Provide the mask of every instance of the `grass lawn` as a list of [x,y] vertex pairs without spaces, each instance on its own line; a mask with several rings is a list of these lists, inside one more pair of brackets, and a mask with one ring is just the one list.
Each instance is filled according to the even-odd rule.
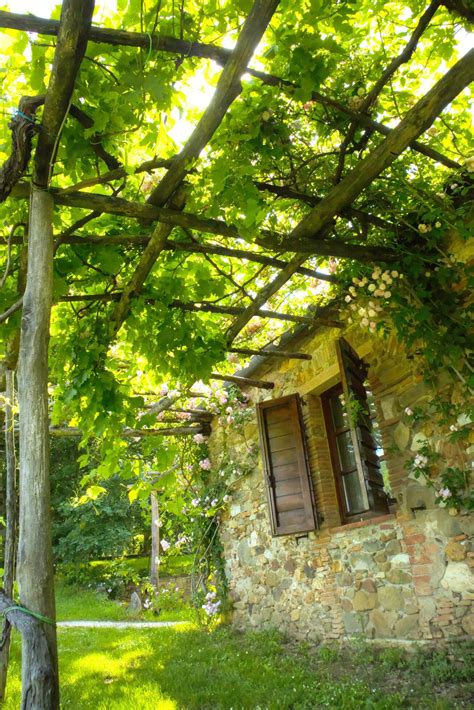
[[78,620],[123,621],[139,620],[154,621],[190,621],[194,619],[195,612],[188,606],[177,609],[163,610],[158,616],[149,611],[142,612],[139,617],[131,617],[127,611],[127,604],[109,599],[106,594],[83,588],[79,588],[56,581],[56,595],[57,621],[64,621]]
[[[447,710],[472,707],[474,650],[458,644],[455,649],[430,655],[421,651],[411,654],[395,649],[382,650],[363,644],[344,650],[333,647],[311,648],[305,645],[286,644],[279,634],[270,632],[239,635],[223,627],[210,634],[189,625],[156,630],[59,629],[62,707],[77,710],[151,710],[185,709],[189,710],[286,709],[299,710],[316,708],[390,710],[405,708]],[[5,709],[19,708],[19,639],[15,636]]]

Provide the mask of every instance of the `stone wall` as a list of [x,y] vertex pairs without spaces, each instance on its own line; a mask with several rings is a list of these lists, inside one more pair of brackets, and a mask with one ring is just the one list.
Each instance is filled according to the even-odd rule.
[[[261,366],[256,376],[276,382],[273,392],[249,392],[256,401],[299,392],[303,399],[303,415],[318,513],[323,522],[318,531],[302,536],[271,536],[262,468],[260,455],[251,474],[236,485],[229,508],[222,521],[222,539],[235,626],[242,628],[277,626],[295,637],[314,640],[361,636],[366,638],[431,639],[458,638],[474,634],[474,583],[471,571],[474,561],[471,544],[474,534],[474,517],[458,513],[454,515],[434,504],[433,490],[408,475],[404,467],[406,458],[419,449],[424,439],[436,436],[426,423],[418,429],[408,422],[403,410],[423,402],[430,396],[417,373],[394,344],[373,339],[363,342],[358,331],[344,335],[369,366],[369,379],[376,402],[392,492],[397,502],[392,514],[342,526],[321,409],[320,394],[339,381],[334,339],[341,333],[327,329],[297,344],[297,349],[313,354],[312,361],[290,360]],[[235,427],[215,426],[211,439],[211,452],[221,452],[224,440],[229,457],[236,461],[247,457],[250,443],[259,444],[255,418],[240,431]],[[470,452],[460,449],[449,452],[463,462]],[[439,452],[445,445],[439,440]]]

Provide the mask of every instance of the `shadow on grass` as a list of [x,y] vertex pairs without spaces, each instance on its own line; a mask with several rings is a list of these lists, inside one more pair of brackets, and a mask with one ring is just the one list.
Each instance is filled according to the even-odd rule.
[[[181,708],[192,710],[243,708],[290,708],[296,710],[323,707],[345,709],[362,708],[393,710],[404,707],[437,708],[470,707],[463,704],[445,704],[437,698],[433,688],[425,687],[419,675],[415,698],[411,676],[404,678],[401,669],[396,690],[372,684],[361,667],[359,673],[337,653],[333,655],[286,648],[278,634],[272,632],[238,635],[223,627],[210,634],[189,626],[159,630],[71,629],[59,631],[62,708],[86,710],[147,710]],[[5,707],[9,710],[19,706],[19,687],[14,677]],[[16,639],[14,673],[18,674],[18,639]],[[381,681],[384,672],[393,674],[395,669],[379,668]]]

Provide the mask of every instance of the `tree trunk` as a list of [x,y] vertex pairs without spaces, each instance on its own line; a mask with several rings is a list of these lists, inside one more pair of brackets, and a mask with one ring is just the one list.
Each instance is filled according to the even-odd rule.
[[[6,469],[6,525],[5,534],[4,577],[3,581],[5,593],[11,597],[13,592],[13,587],[15,572],[15,562],[17,525],[16,516],[17,507],[16,486],[16,466],[14,420],[13,410],[14,402],[14,371],[7,369],[6,374],[5,432]],[[0,704],[4,701],[8,667],[11,633],[11,627],[9,622],[5,620],[3,644],[0,650]]]
[[55,674],[54,670],[51,664],[50,644],[48,639],[46,630],[47,624],[18,609],[13,600],[0,589],[0,613],[4,613],[8,620],[22,635],[23,646],[29,649],[31,654],[35,656],[34,674],[28,687],[27,692],[22,694],[21,710],[42,710],[46,708],[60,707],[52,704],[53,695],[49,695],[48,704],[43,703],[44,695],[41,691],[45,684],[51,681]]
[[151,549],[150,581],[154,588],[158,591],[159,571],[159,543],[160,539],[159,518],[159,512],[158,497],[156,491],[151,491],[151,538],[152,542]]
[[[48,359],[49,328],[52,297],[53,261],[53,244],[52,223],[54,200],[46,190],[32,186],[30,210],[29,250],[26,291],[24,295],[19,360],[20,455],[20,509],[18,563],[18,577],[21,604],[31,610],[54,620],[55,616],[51,530],[49,475]],[[35,638],[22,644],[22,708],[33,708],[37,710],[52,710],[59,707],[56,631],[54,625],[44,623],[44,639]]]

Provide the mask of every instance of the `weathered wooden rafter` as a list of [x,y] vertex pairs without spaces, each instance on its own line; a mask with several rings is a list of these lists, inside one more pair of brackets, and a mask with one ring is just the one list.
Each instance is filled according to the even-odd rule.
[[[268,319],[273,319],[296,323],[312,325],[316,324],[325,325],[332,327],[341,327],[341,323],[335,318],[331,318],[325,315],[318,316],[314,311],[311,317],[306,316],[282,313],[265,309],[259,309],[253,314],[257,317]],[[204,312],[222,315],[243,315],[246,311],[245,307],[229,306],[221,306],[205,302],[196,303],[174,300],[167,307],[192,312]],[[64,295],[59,298],[60,302],[101,302],[119,301],[121,297],[121,292],[109,292],[111,293],[91,294],[76,294]],[[158,298],[150,297],[146,296],[146,302],[151,304],[159,302]]]
[[[223,220],[207,219],[175,209],[128,201],[121,198],[82,192],[64,194],[53,191],[55,202],[60,205],[85,209],[143,220],[155,220],[170,227],[178,226],[197,231],[227,237],[233,239],[244,239],[237,228],[232,225],[227,225]],[[335,239],[320,238],[312,237],[310,241],[295,239],[290,235],[275,234],[267,230],[262,230],[255,239],[255,243],[272,251],[302,253],[310,255],[345,257],[365,262],[389,261],[396,257],[396,252],[388,247],[348,243]],[[12,192],[12,197],[25,198],[27,193],[22,185],[17,185]],[[157,241],[165,247],[167,238]],[[143,262],[148,266],[148,259],[143,258]]]
[[310,360],[312,359],[312,355],[305,353],[292,352],[280,350],[271,350],[264,348],[260,349],[242,348],[236,348],[230,347],[227,352],[249,356],[260,356],[281,359],[289,359]]
[[[232,50],[210,44],[184,41],[172,37],[94,27],[91,31],[91,39],[96,42],[117,46],[129,46],[140,47],[149,51],[151,45],[152,49],[180,55],[184,57],[195,57],[211,59],[224,66],[228,61]],[[0,11],[0,27],[33,32],[56,36],[59,22],[29,15],[23,15]],[[314,91],[311,95],[311,100],[348,116],[359,124],[383,135],[389,135],[392,129],[372,119],[368,116],[352,109],[333,98]],[[266,85],[278,87],[292,94],[299,88],[297,84],[277,76],[247,67],[246,72]],[[410,143],[410,148],[451,169],[460,169],[460,164],[436,150],[415,140]],[[454,3],[442,3],[451,10]]]
[[222,381],[231,383],[237,385],[241,387],[252,387],[264,389],[274,389],[274,383],[263,380],[257,380],[245,377],[242,377],[234,375],[222,375],[219,373],[212,373],[210,379]]
[[[440,0],[432,0],[420,18],[408,42],[398,56],[394,57],[387,67],[381,74],[366,96],[363,99],[361,104],[358,109],[358,113],[368,114],[370,108],[373,107],[377,99],[384,87],[402,64],[408,61],[416,49],[420,38],[429,25],[434,16],[441,4]],[[353,143],[356,132],[359,125],[358,121],[352,121],[345,135],[340,147],[338,164],[335,177],[335,183],[339,182],[343,174],[345,157],[349,146]],[[369,137],[373,130],[367,130],[362,143],[366,144]]]
[[[426,130],[441,112],[474,78],[474,50],[471,50],[454,65],[433,87],[426,95],[419,100],[387,138],[378,146],[338,183],[326,196],[296,227],[289,236],[281,241],[282,246],[288,248],[296,242],[301,250],[305,244],[310,251],[315,234],[321,233],[331,222],[336,214],[354,201],[362,191],[386,169],[406,149],[410,142]],[[273,295],[278,291],[285,282],[293,275],[302,262],[302,257],[297,255],[277,277],[262,290],[247,308],[245,313],[238,317],[228,330],[227,345],[229,346],[258,309]]]
[[[164,247],[164,251],[182,251],[192,253],[198,253],[218,255],[258,263],[279,269],[286,267],[287,262],[277,258],[241,249],[234,249],[213,244],[192,242],[180,242],[167,240]],[[91,235],[86,237],[79,236],[67,238],[60,241],[67,244],[95,243],[100,244],[121,244],[129,246],[138,245],[146,245],[150,239],[149,235],[136,237],[106,236]],[[337,279],[334,275],[307,268],[301,266],[296,273],[316,279],[334,283]]]
[[[120,436],[124,438],[139,438],[157,436],[170,436],[193,435],[200,433],[208,433],[208,427],[203,424],[194,425],[190,425],[174,427],[165,427],[145,429],[125,428],[121,431]],[[49,434],[54,437],[82,437],[83,433],[79,428],[69,427],[50,427]]]
[[[241,91],[240,79],[251,57],[262,37],[278,5],[279,0],[254,0],[252,7],[240,33],[235,47],[219,78],[216,88],[210,103],[181,152],[175,157],[171,166],[148,199],[148,204],[163,207],[172,197],[179,212],[184,208],[185,197],[183,192],[177,193],[184,177],[221,123],[229,107]],[[129,313],[131,300],[139,294],[144,283],[159,256],[170,233],[169,226],[159,224],[153,231],[150,239],[129,282],[125,287],[121,300],[117,303],[111,318],[109,332],[111,339],[115,336]]]

